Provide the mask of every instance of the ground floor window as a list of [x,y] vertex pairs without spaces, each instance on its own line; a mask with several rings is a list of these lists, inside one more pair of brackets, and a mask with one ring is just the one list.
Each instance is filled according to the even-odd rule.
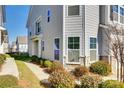
[[90,61],[95,61],[96,59],[97,50],[96,52],[97,45],[96,42],[96,38],[92,37],[90,37]]
[[60,39],[59,38],[55,38],[54,41],[54,58],[55,60],[59,60],[60,50]]
[[68,62],[79,62],[79,56],[80,42],[80,37],[68,37]]
[[41,43],[42,51],[44,51],[44,41],[41,40]]

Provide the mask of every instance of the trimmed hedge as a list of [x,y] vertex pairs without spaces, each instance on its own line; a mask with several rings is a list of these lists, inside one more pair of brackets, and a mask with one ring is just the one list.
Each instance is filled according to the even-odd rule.
[[106,76],[111,73],[111,67],[107,62],[101,61],[97,61],[99,62],[96,62],[92,64],[91,63],[90,70],[91,72],[105,76]]
[[124,88],[124,83],[120,82],[116,80],[106,80],[105,82],[101,83],[99,87],[102,88]]
[[80,77],[87,74],[89,71],[87,70],[89,69],[83,66],[80,66],[76,68],[75,67],[74,74],[76,77]]
[[69,73],[65,71],[61,70],[55,70],[50,76],[48,80],[51,86],[51,87],[56,88],[74,88],[75,86],[75,80],[73,76]]
[[79,87],[84,88],[98,88],[100,83],[102,82],[102,79],[98,76],[94,76],[84,75],[83,77],[82,75],[81,82],[81,86]]
[[39,58],[35,55],[34,54],[31,58],[31,62],[38,63],[40,63],[40,58]]
[[11,75],[3,75],[1,76],[0,77],[0,87],[3,88],[9,88],[18,87],[18,79],[15,77]]

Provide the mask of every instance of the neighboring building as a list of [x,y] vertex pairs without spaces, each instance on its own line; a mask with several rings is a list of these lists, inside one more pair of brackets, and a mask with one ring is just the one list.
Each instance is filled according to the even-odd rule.
[[5,6],[1,5],[0,6],[0,53],[8,53],[9,51],[9,47],[8,49],[9,45],[7,44],[9,44],[8,39],[8,35],[7,31],[5,27],[6,18],[5,11]]
[[[46,59],[55,60],[62,62],[64,66],[68,66],[73,64],[78,65],[84,65],[88,66],[92,63],[95,62],[100,59],[108,59],[110,55],[104,52],[106,49],[103,43],[104,33],[103,34],[104,27],[105,27],[109,24],[111,24],[113,20],[116,21],[118,20],[119,24],[123,24],[124,22],[124,7],[122,6],[118,7],[118,10],[116,8],[117,6],[110,6],[105,5],[101,6],[97,5],[85,5],[87,6],[81,5],[64,5],[66,6],[58,5],[43,5],[39,6],[31,6],[29,14],[27,23],[28,33],[28,51],[30,55],[30,56],[35,55]],[[117,10],[119,13],[118,15]],[[123,15],[120,14],[123,13]]]
[[16,42],[16,52],[25,53],[29,52],[28,51],[28,45],[27,36],[18,36]]
[[11,52],[13,53],[17,52],[17,48],[16,41],[13,41],[11,47]]

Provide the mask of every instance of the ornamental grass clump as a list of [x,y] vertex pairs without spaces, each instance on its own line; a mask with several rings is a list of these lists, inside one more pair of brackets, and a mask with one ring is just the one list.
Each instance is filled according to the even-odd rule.
[[75,80],[74,76],[73,76],[69,73],[66,71],[60,70],[56,70],[53,72],[52,73],[49,78],[48,80],[50,84],[51,87],[56,88],[74,88],[75,86]]
[[84,75],[83,77],[82,75],[81,82],[81,86],[79,87],[84,88],[98,88],[99,86],[100,83],[101,85],[102,79],[97,75],[88,76],[90,75]]
[[87,70],[89,69],[83,66],[78,66],[80,67],[76,67],[74,71],[74,75],[77,77],[80,77],[84,75],[88,74],[89,71]]

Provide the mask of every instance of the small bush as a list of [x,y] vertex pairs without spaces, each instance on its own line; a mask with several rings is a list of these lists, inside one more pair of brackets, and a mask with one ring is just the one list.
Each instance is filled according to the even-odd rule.
[[58,62],[53,62],[52,67],[51,65],[50,71],[51,73],[55,71],[56,70],[65,70],[63,67],[62,63]]
[[98,88],[100,83],[102,82],[102,79],[98,76],[93,76],[83,75],[81,79],[81,88]]
[[110,74],[111,70],[111,67],[107,62],[99,61],[98,62],[91,64],[90,69],[91,72],[105,76],[108,76],[106,75]]
[[47,60],[45,61],[44,62],[44,66],[50,68],[52,66],[52,62],[48,60]]
[[36,63],[40,62],[40,59],[35,55],[34,54],[31,58],[32,63],[33,62],[37,62]]
[[88,73],[88,69],[87,68],[83,66],[80,66],[76,68],[75,67],[74,74],[76,77],[80,77],[87,74]]
[[4,54],[0,54],[0,58],[3,58],[1,59],[6,60],[6,56]]
[[74,88],[75,86],[75,80],[73,76],[69,73],[65,71],[59,70],[55,70],[50,76],[48,80],[49,80],[49,82],[51,85],[51,87],[58,88]]
[[101,83],[99,87],[102,88],[124,88],[124,84],[123,83],[116,80],[106,80],[105,82]]
[[3,88],[8,88],[17,87],[18,85],[18,79],[16,77],[9,75],[2,75],[4,76],[0,76],[0,87]]

